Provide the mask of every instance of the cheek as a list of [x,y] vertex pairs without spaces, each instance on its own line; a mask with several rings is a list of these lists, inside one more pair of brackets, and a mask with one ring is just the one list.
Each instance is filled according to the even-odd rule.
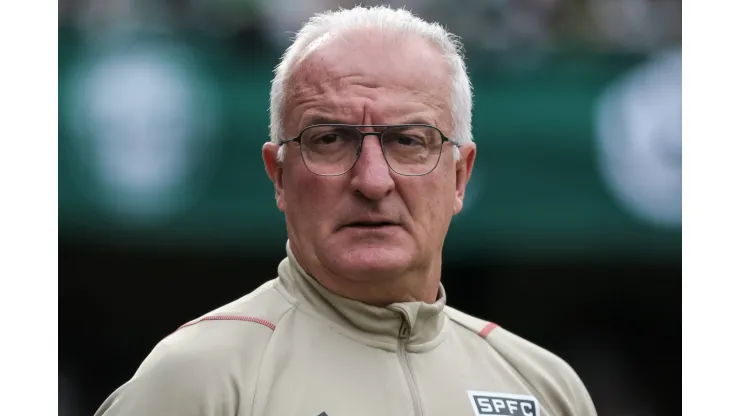
[[336,190],[340,188],[330,179],[317,176],[305,171],[295,170],[297,171],[287,171],[284,180],[284,188],[286,204],[286,213],[292,223],[303,228],[315,228],[332,220],[332,207],[336,207],[338,194]]
[[415,222],[419,224],[424,234],[436,234],[440,230],[446,229],[446,224],[452,216],[454,208],[455,185],[454,178],[450,181],[445,175],[435,175],[433,178],[431,174],[425,178],[424,184],[407,183],[408,192],[406,192],[405,199],[410,212]]

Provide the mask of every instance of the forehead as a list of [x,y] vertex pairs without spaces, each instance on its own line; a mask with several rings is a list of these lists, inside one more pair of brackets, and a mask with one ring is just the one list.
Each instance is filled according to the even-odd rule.
[[312,52],[298,64],[289,82],[286,97],[286,127],[292,122],[299,123],[304,113],[318,113],[322,116],[338,117],[338,121],[361,124],[364,117],[370,116],[374,124],[389,124],[409,121],[401,119],[422,115],[440,125],[449,123],[449,103],[451,96],[451,72],[439,48],[420,36],[381,34],[368,31],[357,31],[327,41]]

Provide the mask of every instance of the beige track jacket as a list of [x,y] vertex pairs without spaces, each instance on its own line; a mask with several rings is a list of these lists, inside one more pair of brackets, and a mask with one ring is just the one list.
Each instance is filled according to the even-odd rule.
[[591,399],[580,379],[566,363],[554,355],[494,324],[469,316],[447,306],[443,287],[437,303],[397,303],[384,308],[373,307],[334,295],[304,273],[288,248],[288,256],[278,267],[278,277],[238,300],[184,325],[157,345],[132,378],[106,400],[95,415],[102,416],[369,416],[404,415],[444,416],[491,415],[524,416],[596,415]]

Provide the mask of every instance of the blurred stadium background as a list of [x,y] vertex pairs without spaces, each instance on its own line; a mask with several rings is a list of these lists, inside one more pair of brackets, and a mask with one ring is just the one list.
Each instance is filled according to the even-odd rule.
[[[451,305],[493,321],[563,356],[582,375],[602,416],[674,415],[680,413],[681,149],[681,0],[415,0],[383,2],[443,23],[465,41],[475,93],[474,132],[479,152],[464,211],[455,219],[446,246],[443,283],[448,287]],[[61,415],[90,415],[111,391],[130,377],[157,341],[186,321],[245,294],[275,275],[276,265],[283,256],[286,233],[261,161],[260,147],[268,138],[268,106],[271,71],[295,29],[313,13],[355,2],[323,0],[59,0],[59,403]]]

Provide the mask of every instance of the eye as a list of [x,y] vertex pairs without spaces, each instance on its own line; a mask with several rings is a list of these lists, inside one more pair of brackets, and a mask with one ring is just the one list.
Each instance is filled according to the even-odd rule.
[[411,147],[418,146],[423,146],[425,143],[423,138],[418,137],[406,134],[401,134],[396,137],[395,140],[397,143],[403,146],[407,146]]
[[320,145],[326,145],[333,144],[342,139],[341,135],[335,132],[331,132],[325,133],[312,138],[313,144]]

